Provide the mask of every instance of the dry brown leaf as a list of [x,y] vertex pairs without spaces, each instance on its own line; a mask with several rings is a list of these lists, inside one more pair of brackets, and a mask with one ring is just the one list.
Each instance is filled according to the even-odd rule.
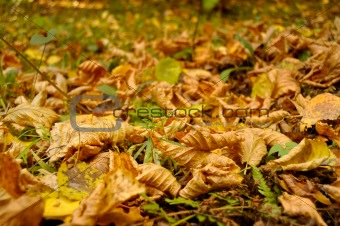
[[[57,73],[55,79],[55,85],[59,88],[65,93],[69,92],[68,91],[67,82],[65,78],[61,73]],[[50,85],[46,87],[47,92],[53,96],[55,97],[64,98],[64,96],[57,90],[56,90],[54,86]]]
[[[116,169],[111,171],[107,174],[105,180],[101,182],[91,194],[88,198],[84,199],[78,208],[73,212],[71,225],[88,225],[105,224],[116,223],[115,218],[111,217],[120,212],[117,208],[121,202],[127,201],[128,199],[132,198],[141,193],[145,192],[145,189],[143,185],[135,179],[134,175],[126,171],[120,169]],[[136,216],[135,211],[129,219],[138,221],[143,218]],[[120,215],[116,221],[121,222],[123,216]]]
[[252,128],[252,131],[264,139],[266,145],[270,146],[270,147],[275,145],[278,144],[282,146],[284,148],[286,147],[286,143],[291,142],[293,141],[285,135],[281,133],[275,131],[271,129],[262,129]]
[[176,107],[172,101],[174,97],[174,93],[173,90],[172,85],[166,82],[161,82],[151,90],[152,97],[158,105],[162,108],[167,109],[171,109],[168,111],[172,112],[172,110],[176,109]]
[[123,153],[119,153],[110,151],[110,155],[109,158],[110,158],[109,162],[109,166],[110,170],[120,169],[124,171],[127,171],[131,173],[135,176],[137,176],[139,173],[137,167],[138,169],[138,164],[134,158],[129,154],[124,152]]
[[271,80],[274,84],[274,86],[273,91],[271,96],[274,98],[277,98],[283,95],[293,94],[297,94],[301,92],[300,84],[293,78],[292,73],[290,70],[282,69],[272,69],[268,74]]
[[177,144],[156,138],[153,138],[153,145],[167,156],[169,156],[176,161],[177,164],[188,168],[194,168],[201,165],[206,165],[213,162],[215,166],[230,166],[239,168],[234,161],[229,158],[225,156],[207,152],[208,151],[202,151],[196,150],[191,147],[186,147],[180,144]]
[[178,193],[181,188],[180,184],[178,183],[176,179],[169,170],[159,165],[157,165],[153,163],[146,163],[138,166],[138,170],[140,170],[140,174],[137,176],[137,180],[138,180],[148,186],[154,187],[155,188],[167,194],[169,194],[173,197],[176,197]]
[[[145,129],[134,127],[124,122],[121,123],[120,128],[113,132],[77,132],[71,125],[69,121],[67,121],[60,123],[56,123],[51,131],[51,144],[46,154],[50,157],[50,162],[54,162],[64,157],[68,158],[72,156],[75,152],[79,150],[77,157],[81,160],[83,160],[99,153],[105,145],[110,145],[112,146],[126,139],[132,142],[143,140]],[[113,119],[98,118],[94,116],[87,115],[77,118],[77,123],[79,127],[86,128],[114,128],[117,122]]]
[[41,107],[43,107],[45,103],[47,98],[47,94],[46,90],[42,90],[44,91],[40,91],[34,98],[31,103],[31,105]]
[[107,74],[107,72],[104,67],[104,66],[99,63],[100,62],[92,61],[88,60],[80,64],[77,71],[78,75],[77,77],[73,77],[69,79],[68,80],[68,84],[73,86],[77,86],[95,84],[99,81],[99,79]]
[[0,187],[0,225],[5,226],[23,226],[28,225],[35,226],[39,226],[43,216],[44,208],[44,203],[40,195],[30,195],[26,194],[21,196],[16,199],[12,198],[4,189]]
[[320,79],[322,83],[331,81],[334,79],[338,78],[340,73],[340,45],[335,43],[329,48],[329,50],[325,57],[325,59],[322,65],[321,74]]
[[241,143],[241,153],[239,153],[239,154],[241,158],[241,162],[257,166],[258,165],[259,165],[263,157],[267,154],[267,150],[264,139],[256,133],[251,129],[247,128],[238,133],[241,133],[242,131],[242,135],[244,139]]
[[335,162],[335,157],[333,153],[329,150],[325,142],[318,140],[311,140],[304,138],[297,146],[290,150],[288,154],[280,158],[275,160],[270,161],[265,165],[271,168],[276,168],[281,167],[285,170],[304,171],[310,170],[319,167],[322,163],[332,164],[333,159]]
[[310,100],[306,108],[304,108],[303,112],[299,112],[303,117],[300,121],[305,124],[309,127],[321,120],[337,120],[340,114],[340,98],[336,96],[329,93],[325,93],[323,94],[318,95]]
[[340,203],[340,179],[338,178],[335,182],[329,185],[321,185],[324,191],[335,201],[339,203]]
[[299,180],[292,175],[290,174],[284,174],[283,176],[282,174],[283,181],[280,181],[280,185],[287,191],[291,191],[293,194],[304,197],[310,198],[314,198],[320,202],[326,205],[330,205],[332,204],[330,200],[324,195],[319,190],[319,189],[316,184],[309,180],[304,181],[300,180]]
[[301,197],[294,195],[289,195],[288,193],[284,192],[282,196],[279,197],[279,199],[282,204],[284,209],[284,213],[290,216],[301,216],[310,217],[316,220],[318,224],[318,225],[327,226],[327,225],[319,214],[317,210],[315,205],[310,199]]
[[5,153],[0,153],[0,225],[27,225],[27,218],[31,219],[31,225],[38,225],[42,219],[44,208],[44,203],[40,196],[35,193],[39,190],[39,183],[26,169],[22,170],[19,163],[11,156]]
[[[318,133],[319,134],[325,136],[331,140],[336,142],[339,147],[340,147],[340,120],[336,120],[334,124],[335,124],[334,126],[328,125],[328,124],[321,121],[318,121],[315,126],[315,128]],[[333,128],[334,127],[336,128]]]
[[22,126],[31,126],[35,128],[37,133],[41,136],[43,136],[43,132],[44,128],[48,130],[49,131],[52,125],[59,117],[58,113],[57,115],[53,110],[43,107],[40,107],[29,104],[21,104],[9,110],[3,120],[6,123],[14,123],[18,124]]
[[276,124],[283,120],[286,116],[291,115],[286,111],[282,110],[278,110],[270,113],[267,114],[269,115],[264,115],[259,117],[257,116],[251,116],[246,118],[246,124],[252,127],[266,128],[273,124]]
[[220,189],[224,189],[234,185],[238,185],[242,182],[243,178],[239,173],[239,167],[233,167],[225,166],[223,167],[219,166],[215,166],[214,163],[209,163],[207,165],[193,169],[193,177],[187,184],[180,192],[179,195],[187,199],[191,199],[197,197],[210,191]]
[[213,151],[213,150],[227,146],[233,146],[240,142],[242,138],[240,137],[238,133],[233,131],[229,132],[219,133],[212,133],[210,130],[203,127],[195,126],[193,126],[193,129],[183,137],[179,140],[187,146],[197,148],[197,150],[208,151]]

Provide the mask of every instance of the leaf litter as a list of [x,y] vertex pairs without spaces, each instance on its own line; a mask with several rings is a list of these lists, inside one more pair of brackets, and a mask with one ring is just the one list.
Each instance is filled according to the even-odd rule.
[[[127,15],[143,24],[150,35],[131,39],[119,16],[110,13],[98,0],[92,4],[79,2],[78,8],[95,7],[104,9],[99,18],[87,23],[73,22],[74,29],[82,29],[93,42],[86,43],[78,37],[66,47],[58,44],[60,29],[50,29],[51,32],[30,34],[31,41],[21,40],[10,42],[14,47],[24,52],[27,58],[35,64],[41,64],[40,73],[35,73],[7,45],[2,48],[0,83],[1,87],[0,146],[0,225],[24,225],[29,217],[31,226],[57,220],[64,225],[149,225],[170,224],[265,225],[267,221],[274,225],[337,225],[340,221],[339,211],[340,187],[340,152],[339,41],[340,33],[338,16],[333,21],[321,15],[309,25],[297,28],[295,24],[284,26],[281,19],[269,24],[266,16],[255,22],[251,20],[236,21],[234,25],[219,23],[219,27],[204,19],[200,24],[195,16],[189,19],[191,11],[184,8],[168,9],[163,20],[154,15],[144,20],[140,19],[141,14]],[[202,0],[203,8],[211,13],[217,10],[237,10],[238,3],[230,1],[230,6],[225,6],[223,2]],[[75,121],[78,127],[91,129],[79,132],[73,125],[70,99],[81,95],[101,97],[79,100]],[[97,35],[93,29],[98,26],[114,31],[111,36]],[[192,39],[190,27],[184,23],[198,24],[197,35]],[[151,29],[165,29],[162,38]],[[57,7],[74,7],[65,1]],[[302,9],[309,4],[303,3],[295,5]],[[283,1],[283,10],[292,10]],[[80,52],[83,48],[87,54],[85,58]],[[323,0],[324,7],[332,3]],[[184,25],[178,34],[178,24]],[[43,1],[31,4],[50,4]],[[131,6],[140,6],[136,0]],[[113,39],[121,41],[115,45]],[[16,32],[6,28],[9,33]],[[180,11],[183,18],[179,20]]]

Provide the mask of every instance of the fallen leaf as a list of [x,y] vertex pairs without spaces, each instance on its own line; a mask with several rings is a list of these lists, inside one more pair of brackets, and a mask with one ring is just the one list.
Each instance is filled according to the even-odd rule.
[[9,110],[3,120],[6,123],[14,123],[18,124],[22,126],[31,126],[35,128],[37,133],[41,136],[43,136],[43,134],[44,128],[48,130],[50,130],[50,129],[52,125],[59,117],[60,116],[53,111],[53,110],[43,107],[36,106],[29,104],[21,104]]
[[[91,165],[84,162],[79,162],[69,167],[67,163],[63,162],[59,168],[57,173],[58,181],[58,186],[60,195],[70,200],[81,200],[89,195],[97,186],[103,178],[106,175]],[[103,158],[98,161],[105,160]]]
[[329,185],[321,185],[321,186],[326,193],[335,201],[339,203],[340,201],[340,180],[338,177],[337,181],[336,181]]
[[262,159],[267,153],[267,149],[264,141],[262,137],[257,134],[251,129],[245,129],[243,130],[242,131],[242,135],[244,139],[241,143],[241,153],[238,154],[241,156],[241,162],[257,166],[258,165],[259,165]]
[[[103,132],[82,132],[80,133],[73,128],[69,121],[65,121],[61,123],[55,123],[51,131],[51,144],[46,155],[50,157],[50,162],[54,162],[64,157],[69,158],[76,152],[79,151],[76,157],[80,160],[83,160],[99,153],[105,145],[109,145],[113,146],[118,143],[123,141],[126,139],[132,142],[136,139],[140,141],[138,137],[142,137],[145,129],[138,127],[134,127],[124,122],[121,123],[119,129],[117,126],[115,131],[109,132],[101,131]],[[89,115],[83,115],[83,117],[76,117],[78,127],[93,129],[111,129],[115,128],[117,122],[113,118],[111,119],[100,118]]]
[[243,178],[239,173],[239,168],[234,166],[214,166],[214,163],[210,163],[204,166],[196,168],[192,170],[193,177],[179,193],[180,196],[187,199],[192,199],[213,190],[230,188],[228,187],[232,186],[237,185],[242,182]]
[[320,225],[325,226],[327,225],[319,214],[317,210],[315,205],[310,199],[301,197],[294,195],[289,195],[288,193],[284,192],[282,196],[279,197],[279,199],[282,204],[284,209],[284,213],[290,216],[301,216],[310,217],[316,220],[319,226]]
[[340,114],[340,97],[338,97],[329,93],[325,93],[323,94],[317,95],[317,96],[310,100],[308,104],[305,109],[301,112],[300,113],[303,117],[300,121],[305,124],[309,127],[321,120],[337,120]]
[[140,170],[140,174],[136,177],[138,181],[145,184],[145,185],[153,187],[167,194],[169,194],[173,197],[176,197],[178,193],[181,188],[180,184],[177,182],[176,178],[172,175],[170,171],[163,167],[159,165],[157,165],[153,163],[146,163],[138,166],[138,170]]
[[174,84],[178,82],[179,76],[181,72],[181,67],[179,63],[175,60],[171,58],[167,57],[159,61],[157,65],[156,64],[155,74],[155,78],[159,81],[165,81],[169,83],[170,84]]
[[[132,174],[126,171],[122,171],[121,169],[115,169],[117,170],[110,171],[105,178],[96,188],[89,197],[83,200],[78,208],[74,212],[72,216],[72,225],[84,225],[107,224],[114,223],[116,218],[108,217],[115,213],[116,209],[120,203],[125,201],[141,193],[145,192],[144,186],[138,182]],[[140,220],[141,218],[135,216],[134,220]],[[121,222],[121,216],[117,219]]]
[[192,130],[183,137],[180,141],[189,147],[194,147],[199,150],[206,151],[212,151],[218,148],[221,148],[225,146],[231,146],[235,145],[241,141],[241,137],[238,133],[233,131],[229,132],[219,133],[213,133],[204,127],[194,126]]
[[327,161],[331,164],[332,159],[336,160],[334,155],[328,148],[325,142],[318,140],[311,140],[304,138],[297,146],[290,150],[288,154],[278,159],[269,161],[266,165],[271,168],[275,168],[282,167],[283,170],[304,171],[314,169],[318,167]]

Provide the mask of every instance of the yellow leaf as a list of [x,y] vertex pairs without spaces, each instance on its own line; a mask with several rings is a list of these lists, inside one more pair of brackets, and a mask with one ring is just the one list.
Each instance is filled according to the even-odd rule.
[[95,188],[104,177],[104,173],[98,170],[94,167],[84,162],[80,162],[69,168],[66,162],[63,162],[58,170],[58,185],[60,190],[60,194],[64,197],[68,198],[70,200],[81,200],[89,195]]
[[[29,48],[25,50],[25,54],[30,58],[34,60],[38,60],[40,61],[42,57],[42,53],[39,49],[35,48]],[[43,56],[43,59],[41,60],[45,61],[46,57],[47,56]]]
[[268,167],[273,168],[281,167],[285,170],[304,171],[314,169],[318,167],[323,163],[330,162],[327,164],[332,164],[332,159],[335,159],[335,155],[329,150],[325,142],[318,140],[310,140],[305,138],[305,139],[301,141],[299,145],[295,147],[286,155],[278,159],[268,162],[267,165]]
[[47,62],[47,64],[52,65],[57,63],[60,62],[61,59],[60,56],[56,55],[51,55],[53,56],[48,57]]
[[253,85],[251,96],[251,97],[255,98],[257,96],[264,98],[269,95],[270,96],[272,92],[273,88],[273,84],[272,83],[269,79],[266,73],[263,73],[259,75],[259,76],[255,81]]
[[120,65],[113,69],[111,73],[111,74],[115,75],[119,74],[117,75],[124,75],[131,69],[131,65],[127,64],[123,65]]
[[57,219],[62,219],[72,214],[77,207],[79,206],[80,202],[78,201],[70,201],[69,199],[59,196],[58,192],[48,193],[46,192],[42,194],[42,197],[47,197],[43,199],[45,200],[44,218],[48,218]]

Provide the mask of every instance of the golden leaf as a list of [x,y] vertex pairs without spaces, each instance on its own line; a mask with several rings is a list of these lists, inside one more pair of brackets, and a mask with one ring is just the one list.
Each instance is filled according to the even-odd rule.
[[138,166],[138,170],[142,171],[139,174],[136,179],[148,186],[154,187],[155,188],[167,194],[169,194],[174,197],[176,197],[181,187],[180,185],[170,171],[163,167],[162,166],[151,163],[145,163],[147,164],[142,164]]
[[273,86],[273,84],[268,77],[268,75],[264,73],[261,73],[256,79],[253,85],[251,96],[251,97],[255,98],[257,96],[264,98],[268,95],[271,96],[274,84]]
[[248,128],[243,130],[242,131],[242,135],[244,139],[241,143],[241,153],[239,154],[241,157],[241,162],[257,166],[258,165],[259,165],[263,157],[267,154],[267,150],[264,139],[253,131],[253,130]]
[[193,177],[187,184],[180,192],[179,195],[187,199],[191,199],[208,192],[214,190],[218,189],[227,188],[231,186],[241,184],[243,177],[239,173],[239,167],[231,167],[227,166],[221,167],[214,166],[214,163],[210,163],[205,166],[193,169]]
[[105,224],[109,224],[114,222],[114,218],[110,217],[106,217],[114,213],[116,209],[120,203],[132,198],[141,193],[145,192],[144,186],[139,182],[138,182],[132,174],[126,171],[119,169],[110,171],[105,178],[96,188],[91,194],[88,198],[84,199],[78,208],[74,212],[72,216],[72,224],[77,225],[86,225]]
[[60,117],[52,110],[47,108],[36,106],[29,104],[22,104],[10,109],[7,113],[3,121],[7,123],[14,123],[18,124],[22,126],[31,126],[35,128],[37,133],[41,136],[43,135],[43,128],[44,128],[48,130],[52,127],[50,126]]
[[310,170],[316,168],[326,161],[332,161],[335,157],[333,153],[329,150],[325,142],[318,140],[311,140],[304,138],[300,143],[300,144],[295,147],[286,155],[278,159],[274,160],[268,162],[266,166],[272,168],[276,168],[281,167],[285,170],[303,171]]
[[301,197],[294,195],[289,195],[288,193],[284,192],[282,196],[279,197],[280,202],[281,202],[284,209],[284,213],[290,216],[301,216],[310,217],[316,220],[319,226],[320,225],[325,226],[327,225],[319,214],[317,210],[315,205],[310,199]]
[[303,119],[302,117],[301,122],[307,125],[308,127],[315,124],[317,122],[321,120],[337,120],[340,114],[340,98],[336,96],[329,93],[325,93],[323,94],[317,95],[317,96],[310,100],[308,104],[302,113]]
[[49,193],[45,194],[43,192],[43,196],[45,201],[45,206],[43,216],[46,218],[59,219],[63,220],[66,217],[72,215],[72,214],[78,207],[80,203],[80,201],[72,201],[64,197],[60,196],[58,192]]

